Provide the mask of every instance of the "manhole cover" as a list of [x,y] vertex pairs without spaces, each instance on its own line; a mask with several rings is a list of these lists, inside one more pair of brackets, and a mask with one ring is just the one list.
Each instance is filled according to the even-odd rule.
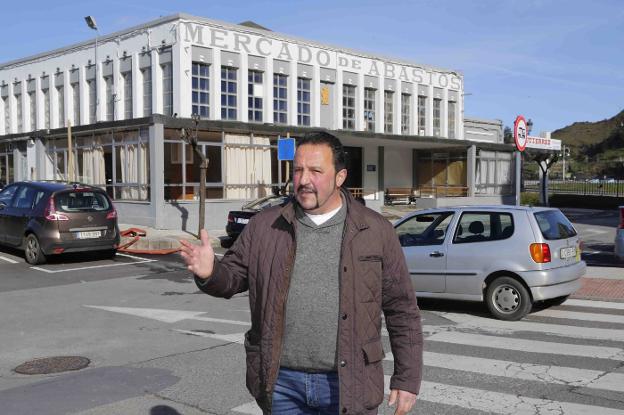
[[18,373],[29,375],[58,373],[67,371],[78,370],[87,367],[91,361],[85,357],[75,356],[60,356],[58,357],[53,357],[37,359],[26,362],[20,365],[13,370]]

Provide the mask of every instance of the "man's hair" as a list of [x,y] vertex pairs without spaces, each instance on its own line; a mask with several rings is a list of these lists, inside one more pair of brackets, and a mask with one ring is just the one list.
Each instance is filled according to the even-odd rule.
[[346,167],[346,156],[343,145],[337,137],[325,131],[320,131],[318,132],[308,133],[297,140],[297,147],[306,144],[321,145],[325,145],[329,146],[332,152],[334,165],[336,173]]

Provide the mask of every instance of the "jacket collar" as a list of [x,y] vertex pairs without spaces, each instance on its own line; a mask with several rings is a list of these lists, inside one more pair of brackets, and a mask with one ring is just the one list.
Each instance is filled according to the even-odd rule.
[[[340,188],[341,191],[347,206],[347,210],[346,223],[352,225],[358,230],[362,230],[371,226],[368,221],[370,216],[367,213],[365,207],[354,199],[350,192],[343,188]],[[281,215],[290,225],[294,225],[296,218],[295,205],[297,202],[295,197],[293,197],[290,202],[285,205],[281,210]]]

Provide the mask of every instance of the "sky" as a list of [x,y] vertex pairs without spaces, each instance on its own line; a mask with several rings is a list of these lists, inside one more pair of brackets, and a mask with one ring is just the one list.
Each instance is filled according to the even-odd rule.
[[102,36],[164,16],[183,13],[234,23],[251,20],[276,32],[321,43],[397,58],[420,64],[458,71],[464,74],[465,116],[501,120],[507,126],[512,126],[516,116],[521,114],[534,121],[533,134],[543,131],[553,131],[578,121],[598,121],[612,117],[624,109],[624,0],[382,0],[314,0],[251,0],[222,1],[204,0],[70,0],[32,0],[21,2],[3,0],[5,18],[0,26],[0,64],[94,38],[94,33],[85,25],[84,16],[94,15]]

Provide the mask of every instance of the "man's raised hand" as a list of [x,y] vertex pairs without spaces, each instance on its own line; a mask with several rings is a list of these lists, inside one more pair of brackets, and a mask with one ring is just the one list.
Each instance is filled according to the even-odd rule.
[[181,245],[181,249],[180,253],[184,260],[187,266],[187,269],[195,274],[198,278],[207,279],[212,275],[215,255],[206,230],[202,229],[200,232],[200,236],[201,246],[194,245],[184,240],[180,240]]

